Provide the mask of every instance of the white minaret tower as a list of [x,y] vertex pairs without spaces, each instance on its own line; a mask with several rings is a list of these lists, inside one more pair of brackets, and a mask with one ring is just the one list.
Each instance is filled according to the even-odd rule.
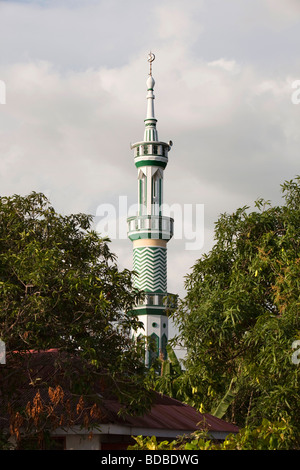
[[156,120],[154,110],[154,87],[155,83],[152,73],[152,63],[156,57],[150,52],[148,59],[150,66],[149,76],[147,80],[147,112],[145,121],[144,140],[131,145],[134,152],[134,161],[137,169],[138,187],[138,215],[128,218],[128,237],[133,243],[133,268],[137,275],[135,279],[135,287],[145,292],[145,300],[140,304],[135,306],[133,313],[138,317],[145,327],[136,335],[144,335],[151,338],[152,346],[146,353],[146,365],[150,366],[154,359],[160,355],[166,358],[166,346],[168,339],[168,318],[167,313],[168,309],[167,278],[167,243],[173,235],[173,219],[162,215],[164,171],[168,162],[168,153],[172,147],[172,142],[167,143],[159,141],[156,126]]

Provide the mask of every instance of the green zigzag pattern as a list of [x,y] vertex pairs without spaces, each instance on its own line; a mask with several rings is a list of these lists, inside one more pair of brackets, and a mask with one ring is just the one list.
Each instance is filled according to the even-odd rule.
[[146,247],[142,248],[135,248],[133,251],[133,269],[139,275],[135,277],[134,284],[138,289],[153,292],[161,292],[165,293],[167,290],[167,250],[160,247]]

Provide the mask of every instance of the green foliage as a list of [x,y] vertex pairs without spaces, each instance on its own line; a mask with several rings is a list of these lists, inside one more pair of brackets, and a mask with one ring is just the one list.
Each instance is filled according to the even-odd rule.
[[7,351],[13,350],[44,349],[51,347],[59,347],[71,351],[82,349],[88,357],[96,361],[95,352],[99,347],[103,356],[100,362],[115,364],[115,357],[109,359],[109,352],[121,350],[126,343],[123,334],[135,321],[127,314],[139,296],[132,286],[131,272],[127,270],[119,271],[115,262],[115,256],[110,252],[107,239],[101,239],[97,233],[91,229],[91,217],[83,214],[64,216],[57,214],[43,195],[34,193],[27,197],[0,198],[0,292],[1,310],[0,315],[1,337],[6,343]]
[[[140,294],[133,288],[132,273],[128,270],[119,271],[115,256],[109,249],[109,240],[101,238],[91,227],[92,218],[84,214],[76,214],[64,216],[57,213],[43,194],[33,193],[26,197],[17,196],[0,198],[0,339],[5,342],[7,357],[16,352],[57,348],[62,352],[70,353],[84,359],[99,375],[99,370],[103,371],[106,381],[110,382],[121,401],[130,405],[133,409],[137,408],[141,397],[145,369],[139,349],[131,340],[128,333],[130,329],[138,326],[137,320],[129,314],[134,303],[138,301]],[[72,377],[75,393],[86,392],[92,380],[91,373],[93,369],[88,367],[86,381],[82,376],[78,382]],[[0,372],[5,375],[5,367]],[[26,366],[20,369],[26,372]]]
[[[224,418],[243,426],[247,423],[257,425],[264,418],[273,422],[290,417],[292,426],[300,429],[300,402],[298,390],[300,367],[291,361],[293,341],[300,338],[300,318],[299,314],[300,296],[300,177],[282,185],[284,205],[272,207],[270,203],[259,199],[256,203],[256,210],[251,212],[248,207],[239,208],[232,214],[222,214],[215,225],[215,243],[211,251],[196,262],[191,273],[186,278],[187,294],[172,317],[178,327],[180,340],[187,348],[188,353],[184,365],[186,370],[177,381],[178,387],[185,389],[186,397],[204,412],[220,411],[220,405],[225,411],[224,395],[227,409]],[[234,389],[229,387],[234,381]]]
[[133,438],[136,442],[137,443],[133,445],[128,447],[128,450],[174,450],[179,445],[177,441],[171,441],[173,442],[165,441],[167,440],[158,442],[156,437],[154,436],[148,436],[144,438],[143,436],[137,436]]
[[[108,240],[102,239],[91,228],[91,218],[83,214],[64,216],[57,214],[43,195],[34,193],[24,198],[18,196],[0,199],[0,275],[1,311],[0,315],[1,337],[6,343],[8,350],[19,349],[58,347],[77,349],[81,348],[92,358],[97,345],[108,359],[109,351],[124,346],[122,333],[133,321],[127,314],[138,294],[132,289],[131,274],[128,270],[118,271],[115,261],[115,256],[109,251]],[[119,322],[119,330],[115,328],[113,322]],[[91,339],[94,348],[89,348]]]
[[[182,392],[184,395],[184,390],[181,389],[181,384],[182,370],[181,365],[176,355],[171,346],[171,344],[167,344],[166,348],[167,354],[167,359],[159,358],[150,370],[148,377],[148,386],[153,389],[159,392],[167,395],[174,398],[178,399],[182,399]],[[160,368],[160,374],[156,373]]]
[[237,435],[229,435],[221,445],[220,450],[286,450],[299,449],[299,440],[290,424],[285,420],[283,420],[272,423],[266,419],[263,419],[261,424],[255,428],[246,427],[240,431]]
[[201,432],[196,432],[190,436],[184,436],[170,442],[166,441],[161,442],[157,442],[156,436],[143,438],[142,436],[134,437],[136,444],[128,448],[128,450],[189,450],[193,451],[206,450],[295,450],[300,448],[300,442],[290,424],[284,420],[278,421],[274,423],[264,419],[260,425],[256,427],[246,427],[236,434],[229,434],[223,442],[214,442],[208,435]]
[[218,404],[216,408],[210,412],[212,415],[220,419],[222,419],[224,415],[225,415],[228,408],[232,402],[235,396],[236,392],[234,388],[235,377],[230,381],[229,387],[224,396]]

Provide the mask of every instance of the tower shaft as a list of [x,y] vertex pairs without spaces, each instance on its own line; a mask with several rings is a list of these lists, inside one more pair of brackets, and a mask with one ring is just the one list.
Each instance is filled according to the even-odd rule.
[[[147,83],[147,112],[145,121],[144,140],[131,145],[134,155],[134,161],[137,169],[138,189],[138,212],[136,216],[128,218],[128,237],[133,243],[133,268],[136,273],[134,281],[134,286],[145,293],[145,298],[140,304],[135,306],[133,312],[143,324],[143,329],[137,333],[151,338],[154,348],[146,352],[146,364],[150,366],[154,359],[160,355],[166,358],[166,347],[168,339],[168,324],[167,261],[167,242],[173,237],[173,219],[162,214],[163,198],[163,189],[164,171],[168,162],[168,154],[173,144],[159,141],[154,110],[154,88],[155,82],[152,76],[152,66]],[[154,55],[150,53],[150,64],[154,59]]]

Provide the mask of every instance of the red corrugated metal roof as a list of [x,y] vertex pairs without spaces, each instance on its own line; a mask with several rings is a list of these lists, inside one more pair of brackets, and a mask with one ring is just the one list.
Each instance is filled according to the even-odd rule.
[[107,410],[115,416],[115,422],[127,426],[139,428],[145,428],[175,430],[190,432],[197,430],[205,430],[213,432],[235,433],[239,430],[236,426],[223,420],[217,418],[209,414],[203,414],[199,412],[194,408],[169,397],[156,394],[155,398],[150,411],[142,416],[127,416],[123,419],[118,416],[119,405],[116,401],[110,400],[104,400],[104,405]]

